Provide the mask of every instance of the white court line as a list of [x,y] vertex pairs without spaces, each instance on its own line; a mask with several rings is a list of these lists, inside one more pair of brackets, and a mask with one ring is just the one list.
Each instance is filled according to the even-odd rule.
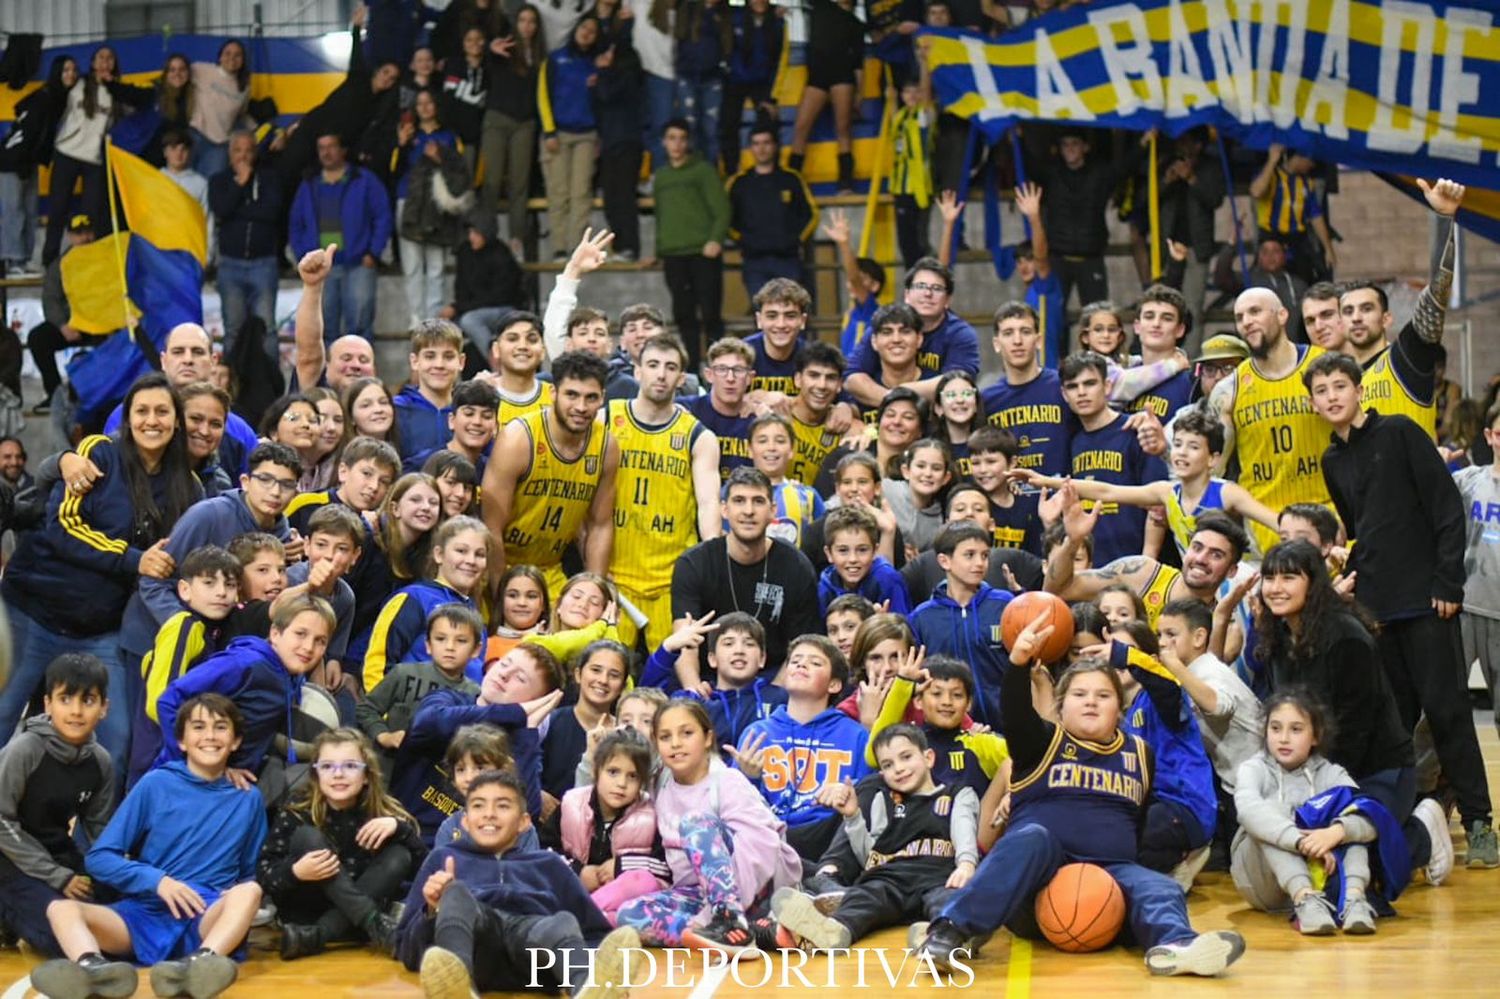
[[[727,961],[722,965],[710,967],[701,981],[697,983],[689,995],[687,999],[711,999],[722,982],[731,972],[731,962]],[[7,994],[0,999],[20,999]]]
[[0,993],[0,999],[23,999],[31,987],[31,982],[28,974],[11,985],[2,993]]

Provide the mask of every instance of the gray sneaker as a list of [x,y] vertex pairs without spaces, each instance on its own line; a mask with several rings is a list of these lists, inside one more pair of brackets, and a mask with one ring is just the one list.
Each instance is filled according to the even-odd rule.
[[772,912],[779,925],[795,937],[807,950],[825,950],[847,949],[852,943],[850,931],[846,926],[820,912],[812,898],[800,892],[779,890],[773,895],[771,904]]
[[1236,931],[1215,931],[1201,934],[1189,941],[1159,945],[1150,949],[1144,957],[1148,968],[1153,975],[1193,975],[1209,977],[1220,974],[1243,955],[1245,948],[1244,938]]
[[1370,935],[1376,933],[1376,914],[1369,902],[1361,895],[1347,901],[1341,920],[1341,926],[1344,933],[1350,935]]
[[1310,892],[1295,904],[1295,924],[1301,934],[1311,936],[1326,936],[1336,932],[1337,925],[1333,908],[1320,893]]
[[1500,867],[1500,843],[1494,830],[1487,821],[1476,820],[1467,827],[1467,867],[1472,868],[1493,868]]

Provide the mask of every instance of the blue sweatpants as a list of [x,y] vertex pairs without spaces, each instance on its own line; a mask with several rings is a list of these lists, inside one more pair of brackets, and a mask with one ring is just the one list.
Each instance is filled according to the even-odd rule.
[[[1007,832],[984,859],[969,884],[959,890],[939,914],[967,936],[989,933],[1004,925],[1022,937],[1038,937],[1034,914],[1035,895],[1049,883],[1060,867],[1077,859],[1066,856],[1058,839],[1046,827],[1030,823]],[[1134,863],[1093,861],[1110,872],[1120,886],[1126,902],[1128,928],[1137,944],[1147,947],[1190,940],[1197,935],[1189,923],[1184,895],[1180,887],[1167,875],[1151,871]]]

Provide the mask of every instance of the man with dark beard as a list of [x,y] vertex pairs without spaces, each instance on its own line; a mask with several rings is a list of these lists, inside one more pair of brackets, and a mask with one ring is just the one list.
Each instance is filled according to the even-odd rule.
[[[1273,290],[1255,287],[1239,294],[1234,307],[1237,332],[1249,347],[1250,357],[1215,388],[1213,400],[1225,429],[1224,462],[1237,453],[1240,471],[1239,483],[1257,500],[1276,511],[1292,503],[1331,503],[1321,468],[1321,457],[1327,445],[1330,426],[1314,412],[1301,378],[1308,364],[1325,351],[1316,346],[1294,344],[1285,334],[1289,314]],[[1261,552],[1279,542],[1274,532],[1257,524],[1249,525]]]

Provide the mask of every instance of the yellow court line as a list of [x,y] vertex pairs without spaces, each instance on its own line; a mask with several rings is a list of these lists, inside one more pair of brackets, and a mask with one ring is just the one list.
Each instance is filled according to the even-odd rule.
[[1005,999],[1029,999],[1031,982],[1032,942],[1012,935],[1007,972]]

